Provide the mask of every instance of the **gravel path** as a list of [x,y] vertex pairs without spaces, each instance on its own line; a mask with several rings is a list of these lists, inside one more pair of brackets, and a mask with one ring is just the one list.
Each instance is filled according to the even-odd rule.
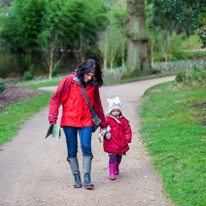
[[[126,157],[123,158],[120,168],[120,174],[115,181],[109,180],[108,159],[107,154],[103,152],[102,144],[97,141],[98,132],[93,135],[92,146],[94,156],[92,170],[92,181],[95,186],[95,190],[86,190],[85,188],[73,189],[73,177],[71,174],[70,168],[66,159],[66,150],[65,137],[62,131],[62,139],[58,142],[51,137],[45,140],[44,138],[49,125],[47,120],[48,112],[48,106],[41,111],[23,125],[17,135],[13,138],[12,142],[7,143],[2,147],[3,151],[0,151],[0,205],[16,206],[29,205],[45,206],[68,205],[110,206],[132,206],[136,205],[151,206],[168,206],[172,205],[168,199],[161,193],[162,187],[159,176],[155,171],[149,156],[147,156],[144,146],[140,140],[138,130],[140,129],[139,118],[139,107],[143,101],[141,97],[146,89],[156,84],[169,81],[174,80],[175,76],[166,77],[110,86],[103,86],[100,90],[104,111],[107,107],[107,98],[113,98],[118,95],[122,102],[125,113],[131,119],[131,123],[133,134],[133,139]],[[81,169],[82,155],[80,147],[78,155]],[[48,87],[40,89],[55,91],[56,87]]]

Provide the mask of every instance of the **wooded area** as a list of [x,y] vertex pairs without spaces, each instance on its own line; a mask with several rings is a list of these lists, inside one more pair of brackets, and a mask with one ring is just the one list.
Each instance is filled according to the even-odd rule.
[[[127,67],[126,71],[123,77],[126,78],[153,72],[153,67],[155,62],[165,62],[165,68],[172,61],[185,58],[183,52],[192,50],[196,50],[204,47],[206,40],[204,27],[205,23],[204,15],[206,6],[204,1],[190,0],[173,1],[151,0],[130,0],[126,1],[122,0],[113,1],[99,0],[3,0],[0,12],[0,77],[4,78],[9,77],[24,76],[24,79],[31,79],[35,76],[39,76],[48,74],[49,78],[59,73],[67,73],[74,69],[78,64],[88,58],[95,58],[100,62],[104,70],[111,69],[115,67]],[[196,32],[192,35],[190,31]],[[199,37],[202,42],[199,42]]]

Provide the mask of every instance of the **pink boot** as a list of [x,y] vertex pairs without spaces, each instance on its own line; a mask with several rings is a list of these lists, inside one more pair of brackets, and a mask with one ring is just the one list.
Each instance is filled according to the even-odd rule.
[[119,166],[120,162],[116,162],[115,160],[115,175],[118,175],[119,173]]
[[115,171],[115,164],[109,164],[109,168],[110,174],[109,179],[111,180],[115,180],[116,178],[114,173]]

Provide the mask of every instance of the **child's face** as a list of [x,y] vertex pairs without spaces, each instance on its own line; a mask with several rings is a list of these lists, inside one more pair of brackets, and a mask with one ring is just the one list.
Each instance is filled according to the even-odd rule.
[[111,115],[115,117],[115,118],[120,116],[120,112],[121,113],[119,109],[114,109],[111,111]]

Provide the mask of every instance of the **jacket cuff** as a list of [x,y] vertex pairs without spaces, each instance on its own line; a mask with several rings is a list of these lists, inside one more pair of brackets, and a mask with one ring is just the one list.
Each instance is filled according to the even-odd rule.
[[107,124],[106,123],[102,123],[102,125],[100,122],[100,127],[101,129],[106,128],[107,128]]
[[54,121],[49,121],[50,125],[55,124],[57,123]]

